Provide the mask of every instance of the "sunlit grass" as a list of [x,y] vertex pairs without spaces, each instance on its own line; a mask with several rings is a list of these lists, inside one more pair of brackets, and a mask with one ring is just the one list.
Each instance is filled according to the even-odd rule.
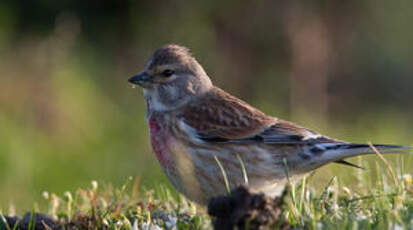
[[[411,174],[406,173],[394,168],[395,180],[392,180],[389,168],[380,164],[377,175],[372,175],[366,170],[361,171],[359,180],[364,180],[357,188],[350,188],[341,181],[342,175],[328,177],[328,182],[318,189],[314,189],[314,175],[307,176],[297,184],[290,184],[284,194],[282,205],[282,214],[280,218],[285,220],[291,228],[320,229],[409,229],[413,224],[413,186]],[[161,186],[156,189],[139,189],[140,183],[139,177],[135,179],[129,178],[122,184],[116,186],[101,184],[95,181],[85,188],[80,188],[73,192],[66,192],[59,194],[44,192],[43,197],[38,199],[46,204],[41,208],[35,203],[33,211],[46,213],[61,224],[69,224],[76,229],[95,228],[102,227],[108,229],[211,229],[211,219],[206,213],[205,208],[197,205],[174,193],[171,193],[169,188]],[[7,210],[3,210],[1,215],[8,215]],[[30,211],[30,206],[25,208]],[[366,167],[365,161],[362,166]]]
[[[342,175],[330,177],[328,181],[321,191],[316,192],[311,184],[314,178],[308,178],[309,182],[308,184],[305,178],[300,184],[292,186],[288,201],[288,206],[286,209],[286,217],[291,225],[314,229],[379,229],[410,228],[413,223],[413,199],[411,175],[398,170],[392,169],[390,165],[386,166],[386,161],[385,165],[381,164],[376,168],[377,174],[370,174],[369,170],[362,170],[357,179],[356,183],[351,184],[353,188],[349,188],[346,184],[341,181]],[[367,168],[366,162],[362,165]]]
[[[174,227],[180,229],[206,229],[209,225],[209,220],[204,212],[200,212],[194,204],[188,201],[183,197],[171,193],[168,188],[163,187],[157,190],[147,190],[143,192],[138,191],[139,183],[139,179],[128,178],[122,185],[115,187],[111,185],[101,185],[94,181],[86,188],[80,188],[73,192],[66,192],[62,195],[58,195],[54,193],[44,192],[43,197],[47,204],[47,208],[40,210],[36,203],[32,212],[42,212],[47,214],[54,220],[65,228],[77,229],[171,229]],[[1,223],[4,220],[7,213],[0,213],[0,229],[5,226]]]

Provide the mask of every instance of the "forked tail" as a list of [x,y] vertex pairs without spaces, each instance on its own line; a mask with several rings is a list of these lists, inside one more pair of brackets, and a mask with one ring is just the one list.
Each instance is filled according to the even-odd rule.
[[[315,168],[319,167],[325,164],[332,162],[343,164],[354,167],[361,168],[361,167],[348,162],[343,159],[347,158],[361,155],[372,154],[374,153],[373,149],[367,144],[357,144],[349,143],[336,142],[332,143],[318,143],[311,146],[307,149],[312,157],[308,160],[311,162],[310,167]],[[392,145],[382,145],[373,145],[379,152],[383,154],[394,153],[410,153],[411,147],[406,146]]]

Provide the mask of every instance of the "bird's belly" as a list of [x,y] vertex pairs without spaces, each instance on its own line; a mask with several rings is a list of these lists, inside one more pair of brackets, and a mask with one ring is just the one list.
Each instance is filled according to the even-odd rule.
[[[255,192],[262,192],[271,196],[279,195],[283,190],[287,181],[285,174],[285,170],[281,159],[283,154],[277,154],[276,150],[272,151],[268,149],[268,146],[258,144],[254,145],[239,145],[223,144],[210,148],[204,148],[201,146],[187,149],[191,156],[192,162],[196,177],[204,198],[204,202],[210,198],[217,195],[222,195],[226,193],[226,184],[223,171],[225,171],[226,177],[230,187],[232,189],[240,185],[245,184],[247,180],[249,185]],[[224,170],[221,170],[214,156],[215,155]],[[279,150],[285,152],[295,150],[293,149]]]
[[[264,145],[235,145],[227,144],[205,145],[197,143],[189,143],[171,134],[172,132],[154,118],[149,119],[150,138],[153,150],[167,177],[177,190],[182,193],[190,199],[205,204],[211,197],[226,194],[226,184],[223,173],[214,157],[215,155],[226,173],[227,181],[231,189],[236,187],[245,183],[246,176],[250,187],[257,192],[264,192],[265,194],[273,196],[281,193],[286,182],[285,173],[282,163],[282,154],[278,154],[274,151],[288,152],[293,150],[288,149],[284,150],[273,150]],[[244,175],[242,166],[239,157],[245,166],[246,175]]]

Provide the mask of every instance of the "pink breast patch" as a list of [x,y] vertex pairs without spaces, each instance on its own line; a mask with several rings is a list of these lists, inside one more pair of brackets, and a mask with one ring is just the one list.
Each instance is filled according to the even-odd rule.
[[168,145],[167,147],[169,133],[167,129],[165,129],[155,116],[151,116],[149,120],[150,140],[151,140],[152,148],[158,160],[162,167],[166,167],[170,162],[169,162]]

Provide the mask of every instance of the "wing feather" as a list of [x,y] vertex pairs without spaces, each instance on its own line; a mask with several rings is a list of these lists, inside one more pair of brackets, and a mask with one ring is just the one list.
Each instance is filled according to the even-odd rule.
[[336,141],[305,128],[296,125],[292,123],[268,116],[239,99],[232,96],[216,87],[195,104],[190,104],[183,112],[181,116],[182,121],[194,131],[200,140],[208,142],[220,142],[245,143],[258,142],[270,144],[286,144],[325,143],[336,142]]

